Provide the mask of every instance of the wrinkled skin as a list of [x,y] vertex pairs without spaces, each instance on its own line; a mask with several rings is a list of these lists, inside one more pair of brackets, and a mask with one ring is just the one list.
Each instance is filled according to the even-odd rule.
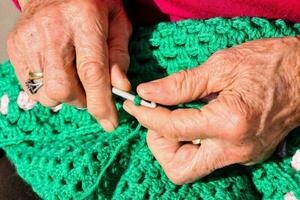
[[[22,13],[20,18],[14,29],[9,36],[7,43],[8,54],[15,69],[17,76],[25,91],[34,99],[46,106],[52,107],[62,103],[66,103],[70,105],[82,108],[86,106],[88,110],[107,131],[111,131],[118,126],[118,119],[116,110],[112,100],[111,85],[124,90],[130,90],[131,86],[126,76],[126,72],[129,62],[128,47],[128,43],[132,30],[131,25],[127,17],[120,0],[21,0]],[[44,85],[35,95],[31,95],[25,86],[30,71],[33,72],[43,72],[44,76],[43,81]]]
[[[171,111],[161,106],[155,109],[151,109],[141,106],[137,107],[127,100],[124,104],[125,110],[134,116],[148,129],[147,144],[164,169],[169,178],[176,184],[191,182],[204,176],[219,168],[235,163],[250,165],[260,162],[269,157],[288,132],[300,124],[300,42],[297,37],[257,40],[218,52],[200,67],[178,73],[154,82],[142,84],[138,87],[138,92],[141,97],[165,105],[174,105],[199,99],[216,92],[219,96],[201,109],[179,109]],[[87,107],[89,111],[107,131],[112,131],[117,125],[117,114],[111,98],[111,85],[124,90],[130,90],[130,84],[125,74],[129,63],[128,48],[128,41],[131,34],[131,25],[119,0],[20,0],[22,11],[21,18],[7,40],[8,53],[20,82],[26,91],[24,84],[28,77],[28,71],[44,72],[44,85],[37,94],[30,96],[46,106],[55,106],[63,102],[78,107]],[[201,138],[201,145],[194,145],[190,141]]]
[[[273,153],[276,147],[291,130],[300,125],[300,40],[296,37],[287,37],[285,38],[267,39],[252,41],[235,47],[222,50],[212,55],[202,66],[186,71],[182,71],[162,79],[139,85],[138,93],[142,98],[165,105],[174,105],[199,99],[213,93],[219,93],[218,97],[200,109],[179,109],[171,111],[162,106],[152,109],[141,106],[136,107],[129,101],[124,102],[124,109],[139,120],[141,124],[149,129],[147,136],[147,142],[150,149],[165,171],[168,177],[176,184],[188,183],[207,175],[217,169],[236,163],[244,165],[251,165],[263,161]],[[190,141],[201,138],[201,145],[193,145]]]

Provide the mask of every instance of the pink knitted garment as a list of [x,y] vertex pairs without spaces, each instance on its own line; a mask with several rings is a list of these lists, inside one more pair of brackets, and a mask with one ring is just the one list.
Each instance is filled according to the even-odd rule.
[[[300,0],[226,0],[185,0],[129,0],[128,3],[129,8],[132,18],[142,23],[152,23],[168,19],[172,21],[176,21],[189,18],[196,19],[204,19],[216,17],[224,17],[226,18],[247,16],[250,17],[256,16],[271,19],[283,19],[295,22],[300,22]],[[18,0],[12,0],[16,5],[20,10]]]
[[[154,0],[162,12],[170,16],[172,21],[190,18],[199,19],[204,19],[216,17],[222,17],[229,18],[239,16],[239,17],[246,16],[253,16],[262,17],[270,19],[282,19],[289,20],[295,22],[300,22],[300,0],[233,0],[213,0],[215,1],[207,0]],[[152,1],[150,0],[144,0],[147,1]]]
[[15,5],[16,5],[19,10],[21,10],[20,6],[18,2],[18,0],[12,0]]

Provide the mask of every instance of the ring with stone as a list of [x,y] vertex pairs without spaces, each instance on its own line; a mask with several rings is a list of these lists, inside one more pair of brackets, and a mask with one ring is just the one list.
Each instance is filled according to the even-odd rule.
[[41,87],[43,86],[43,82],[42,77],[43,79],[43,73],[41,72],[29,72],[29,78],[25,83],[26,87],[27,87],[31,94],[36,94]]

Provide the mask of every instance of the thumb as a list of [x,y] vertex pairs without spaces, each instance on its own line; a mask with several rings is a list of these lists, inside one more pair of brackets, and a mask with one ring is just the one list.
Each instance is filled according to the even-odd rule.
[[187,70],[180,71],[167,77],[146,83],[140,84],[137,89],[138,94],[143,98],[147,100],[156,102],[160,104],[167,105],[175,105],[196,100],[206,96],[210,94],[219,92],[225,88],[228,83],[224,83],[230,79],[223,78],[225,76],[219,68],[211,64],[213,62],[207,62],[202,65],[198,67]]
[[132,27],[128,19],[124,10],[120,7],[120,11],[114,13],[110,22],[110,29],[108,41],[109,47],[109,58],[110,66],[111,82],[113,86],[123,90],[128,91],[131,89],[131,85],[126,75],[129,64],[130,58],[129,60],[128,45],[129,41],[132,31]]
[[164,78],[146,83],[140,84],[137,89],[138,94],[145,99],[159,103],[165,105],[175,105],[181,103],[192,101],[208,94],[207,86],[208,84],[208,71],[204,68],[196,68],[188,70],[184,70],[176,73]]

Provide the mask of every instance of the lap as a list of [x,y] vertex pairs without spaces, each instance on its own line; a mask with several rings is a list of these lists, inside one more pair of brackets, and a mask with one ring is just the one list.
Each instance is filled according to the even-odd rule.
[[14,168],[9,161],[5,156],[3,151],[0,148],[0,199],[3,200],[20,200],[18,199],[27,200],[33,200],[38,199],[38,198],[27,184],[19,177]]

